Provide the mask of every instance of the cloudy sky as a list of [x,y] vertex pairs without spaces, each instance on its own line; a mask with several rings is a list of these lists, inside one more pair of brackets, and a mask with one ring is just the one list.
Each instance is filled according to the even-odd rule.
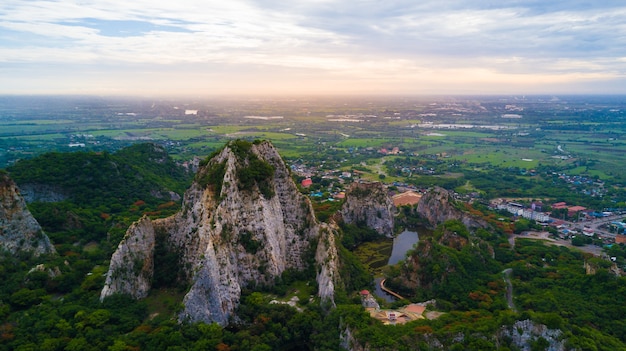
[[0,5],[0,94],[134,94],[138,95],[309,94],[552,94],[573,93],[626,94],[626,3],[620,0],[581,1],[577,0],[288,0],[56,0],[1,0]]

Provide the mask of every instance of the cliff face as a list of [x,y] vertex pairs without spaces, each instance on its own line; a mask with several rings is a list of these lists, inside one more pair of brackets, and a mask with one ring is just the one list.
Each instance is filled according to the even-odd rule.
[[545,325],[536,323],[531,320],[516,321],[512,326],[504,327],[504,325],[496,336],[498,340],[510,340],[510,343],[515,346],[520,350],[525,351],[529,351],[533,349],[532,345],[538,338],[543,338],[548,344],[545,348],[545,350],[554,351],[561,351],[566,350],[567,339],[563,338],[563,332],[559,329],[550,329]]
[[418,215],[425,219],[431,228],[434,228],[445,221],[454,219],[459,220],[469,228],[485,228],[489,225],[482,220],[474,217],[454,207],[453,202],[455,201],[450,193],[446,190],[440,187],[436,187],[421,197],[421,199],[417,206],[417,211]]
[[31,252],[35,255],[54,253],[56,252],[49,239],[33,216],[27,208],[24,200],[14,182],[5,174],[0,174],[0,248],[8,251],[13,254],[19,251],[26,251]]
[[381,235],[385,235],[389,237],[393,236],[394,220],[393,216],[394,212],[393,202],[387,195],[386,189],[382,183],[376,182],[371,183],[353,183],[346,193],[346,200],[342,208],[341,214],[344,222],[348,224],[354,224],[363,223],[368,227],[375,230]]
[[105,285],[101,293],[101,298],[108,296],[115,292],[120,293],[128,294],[136,298],[142,298],[146,297],[149,291],[154,271],[153,257],[155,244],[155,234],[153,225],[149,218],[145,217],[132,225],[128,230],[124,238],[111,258],[110,267],[105,280]]
[[[131,229],[112,258],[108,276],[112,277],[129,264],[130,257],[146,257],[143,267],[148,267],[149,245],[132,246],[132,241],[141,234],[149,238],[153,230],[157,235],[157,240],[166,240],[165,246],[179,254],[180,275],[191,285],[184,299],[180,320],[214,322],[225,325],[238,304],[243,286],[269,285],[287,269],[302,269],[316,258],[320,259],[318,276],[320,296],[331,299],[334,292],[332,283],[337,275],[333,272],[332,259],[325,259],[333,253],[330,248],[320,255],[316,255],[317,239],[324,237],[328,243],[335,243],[325,235],[320,235],[321,226],[315,219],[309,199],[299,193],[277,151],[267,142],[253,144],[237,141],[232,142],[200,169],[192,185],[185,194],[181,211],[172,217],[152,221],[145,219],[152,225],[139,225]],[[142,282],[141,272],[132,271],[135,275],[119,283],[107,285],[102,291],[101,298],[117,292],[125,292],[122,286],[131,285],[130,281]],[[124,252],[144,251],[144,256]],[[155,256],[155,270],[159,269],[159,258]],[[325,227],[324,233],[332,233],[332,228]],[[136,292],[135,297],[143,296]]]

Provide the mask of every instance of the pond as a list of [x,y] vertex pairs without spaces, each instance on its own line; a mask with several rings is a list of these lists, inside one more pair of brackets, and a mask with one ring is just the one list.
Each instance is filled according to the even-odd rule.
[[387,265],[394,265],[400,261],[405,259],[406,253],[413,248],[415,244],[417,244],[419,240],[418,233],[413,231],[408,231],[406,230],[401,233],[394,239],[392,252]]
[[[417,244],[419,240],[418,233],[413,231],[407,231],[405,230],[396,237],[394,238],[392,252],[387,265],[393,265],[405,259],[406,253],[413,248],[415,244]],[[383,278],[376,278],[374,283],[375,287],[374,294],[388,302],[392,302],[397,299],[383,291],[380,287],[380,282]]]

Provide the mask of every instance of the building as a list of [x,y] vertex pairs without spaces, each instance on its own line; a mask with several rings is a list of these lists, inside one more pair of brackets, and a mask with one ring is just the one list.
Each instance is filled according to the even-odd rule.
[[513,202],[509,202],[505,203],[500,203],[496,205],[496,208],[500,210],[505,210],[517,216],[520,216],[524,218],[534,220],[538,222],[545,223],[549,222],[550,218],[548,214],[541,212],[533,210],[532,207],[530,209],[526,208],[521,204]]
[[579,212],[586,210],[586,208],[582,206],[570,206],[572,207],[567,207],[568,209],[568,216],[570,216],[570,217],[575,215]]
[[309,178],[303,179],[301,183],[302,187],[306,188],[310,187],[313,183],[311,179]]

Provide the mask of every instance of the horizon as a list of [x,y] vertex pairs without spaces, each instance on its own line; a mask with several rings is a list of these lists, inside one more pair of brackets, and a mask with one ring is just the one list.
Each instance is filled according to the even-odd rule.
[[284,96],[338,95],[345,96],[380,95],[424,96],[545,95],[626,95],[626,42],[626,5],[609,3],[506,1],[493,5],[463,0],[450,4],[431,1],[417,3],[401,0],[391,2],[318,0],[287,3],[265,0],[198,3],[191,1],[124,2],[117,0],[99,0],[84,6],[71,0],[53,1],[32,1],[8,0],[0,4],[0,29],[1,95],[196,96]]

